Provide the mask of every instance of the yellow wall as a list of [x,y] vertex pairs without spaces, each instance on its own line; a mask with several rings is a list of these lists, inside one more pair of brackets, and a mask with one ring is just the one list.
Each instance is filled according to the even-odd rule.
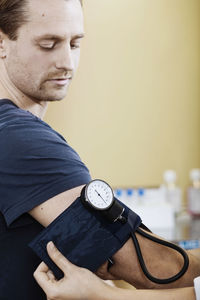
[[65,136],[68,141],[79,153],[90,169],[93,177],[105,178],[112,186],[155,185],[161,183],[163,170],[170,168],[175,169],[179,177],[179,183],[183,188],[189,183],[188,174],[189,170],[194,167],[200,167],[200,38],[200,0],[85,0],[84,7],[86,37],[82,45],[82,56],[79,70],[69,91],[67,99],[59,103],[50,104],[45,120]]

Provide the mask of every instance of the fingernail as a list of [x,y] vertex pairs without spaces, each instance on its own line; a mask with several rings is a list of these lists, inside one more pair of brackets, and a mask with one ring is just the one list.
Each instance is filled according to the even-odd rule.
[[55,246],[53,242],[51,240],[48,244],[48,246],[51,251],[55,250]]

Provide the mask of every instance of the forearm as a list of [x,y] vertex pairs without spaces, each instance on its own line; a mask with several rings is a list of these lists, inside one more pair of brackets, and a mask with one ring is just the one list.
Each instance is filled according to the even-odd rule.
[[[131,239],[130,238],[127,242],[114,256],[115,265],[110,268],[110,273],[117,276],[133,285],[138,288],[157,289],[184,287],[192,286],[194,278],[200,275],[200,260],[190,252],[188,252],[189,260],[189,267],[186,273],[178,280],[173,283],[165,285],[159,285],[154,283],[147,279],[142,270],[139,263],[135,249],[135,248]],[[167,278],[171,277],[176,274],[180,271],[183,265],[183,259],[181,255],[173,249],[160,245],[149,240],[145,238],[136,233],[147,268],[151,274],[155,277],[160,278]]]

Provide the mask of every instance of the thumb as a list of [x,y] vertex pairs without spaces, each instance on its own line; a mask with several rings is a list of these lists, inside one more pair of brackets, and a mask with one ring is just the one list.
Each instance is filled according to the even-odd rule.
[[62,270],[65,275],[67,275],[67,273],[71,272],[73,266],[71,262],[69,262],[55,246],[53,242],[52,241],[47,244],[47,250],[48,254],[54,263]]

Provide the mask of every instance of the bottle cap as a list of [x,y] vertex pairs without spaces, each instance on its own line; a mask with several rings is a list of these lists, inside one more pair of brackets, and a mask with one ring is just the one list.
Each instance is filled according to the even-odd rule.
[[200,181],[200,169],[192,169],[189,174],[189,176],[192,182],[195,182]]
[[122,195],[122,189],[116,189],[115,192],[116,197],[121,197]]
[[134,190],[132,189],[127,189],[126,194],[127,192],[127,196],[133,196]]
[[163,175],[164,181],[168,184],[175,183],[177,178],[176,172],[173,170],[166,170]]

